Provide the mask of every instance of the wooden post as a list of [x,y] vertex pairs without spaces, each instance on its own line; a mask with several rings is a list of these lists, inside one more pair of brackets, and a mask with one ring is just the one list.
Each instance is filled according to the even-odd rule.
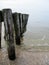
[[0,49],[1,47],[1,31],[2,23],[0,21]]
[[22,35],[23,27],[23,17],[21,13],[19,13],[19,18],[20,30],[20,36],[22,40],[23,38],[23,33]]
[[27,14],[22,14],[22,34],[26,32],[26,28],[28,20],[29,15]]
[[2,15],[2,11],[0,11],[0,49],[1,47],[1,35],[2,23],[3,19]]
[[19,45],[21,44],[20,39],[20,29],[19,18],[19,13],[13,13],[13,19],[15,31],[15,36],[16,44]]
[[6,34],[6,36],[8,48],[7,47],[8,52],[8,56],[10,60],[14,60],[16,58],[15,53],[15,52],[14,39],[14,27],[13,22],[12,13],[11,9],[3,9],[2,13],[3,11],[4,22]]

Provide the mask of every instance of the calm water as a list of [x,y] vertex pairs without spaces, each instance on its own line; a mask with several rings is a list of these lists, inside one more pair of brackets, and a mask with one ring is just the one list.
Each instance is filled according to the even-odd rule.
[[[17,46],[15,47],[16,56],[17,57],[15,61],[11,61],[8,59],[7,46],[6,46],[6,43],[4,39],[4,25],[2,26],[2,49],[0,50],[0,65],[49,65],[49,52],[47,52],[47,51],[49,51],[49,35],[48,34],[49,34],[49,28],[27,28],[27,30],[26,33],[24,34],[24,39],[23,39],[23,42],[21,46]],[[41,51],[43,51],[42,53]],[[47,46],[45,47],[45,46]],[[41,46],[41,47],[40,47]],[[38,52],[37,51],[38,51]],[[39,51],[40,51],[40,52]],[[46,51],[46,52],[45,51]],[[38,59],[38,60],[37,60]]]
[[[24,38],[23,43],[25,43],[25,45],[38,46],[49,46],[49,28],[47,27],[32,27],[28,25],[27,28],[27,30],[24,34]],[[3,36],[4,38],[4,24],[2,22],[3,27],[2,25],[2,43],[4,41]]]

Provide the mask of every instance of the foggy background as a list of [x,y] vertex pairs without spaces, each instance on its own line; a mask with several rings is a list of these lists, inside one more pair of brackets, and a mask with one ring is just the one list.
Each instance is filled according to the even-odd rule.
[[33,27],[49,27],[49,0],[0,0],[0,10],[6,8],[11,8],[13,12],[17,11],[15,12],[25,13],[29,14],[28,27],[32,28]]

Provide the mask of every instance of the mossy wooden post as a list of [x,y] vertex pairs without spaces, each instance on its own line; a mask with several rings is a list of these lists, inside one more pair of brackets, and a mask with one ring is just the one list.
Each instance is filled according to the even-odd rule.
[[13,13],[13,19],[15,31],[15,40],[17,45],[20,45],[21,44],[20,39],[20,29],[19,18],[19,13]]
[[14,31],[14,28],[12,15],[12,10],[10,9],[3,9],[2,13],[3,12],[4,21],[5,27],[6,31],[5,29],[6,33],[7,45],[8,45],[7,48],[8,52],[8,56],[10,60],[14,60],[16,58],[15,53],[15,52],[14,39],[14,33],[13,35]]
[[2,15],[2,11],[0,11],[0,49],[1,47],[1,35],[2,23],[3,19]]

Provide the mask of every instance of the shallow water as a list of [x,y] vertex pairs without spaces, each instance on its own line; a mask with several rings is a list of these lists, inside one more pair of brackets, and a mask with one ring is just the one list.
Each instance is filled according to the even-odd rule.
[[44,52],[40,51],[32,51],[31,49],[27,50],[23,49],[22,48],[17,46],[15,49],[16,51],[16,59],[13,61],[9,60],[7,52],[7,49],[6,48],[2,48],[0,51],[0,65],[49,65],[49,51],[44,51],[46,52],[42,51]]
[[[7,47],[6,43],[4,39],[4,33],[3,35],[4,31],[4,29],[2,26],[2,49],[0,49],[0,65],[49,65],[49,40],[48,42],[49,38],[48,39],[49,36],[48,35],[49,31],[46,32],[48,33],[42,33],[42,34],[37,32],[35,33],[34,33],[29,30],[24,34],[24,38],[22,43],[21,46],[17,46],[15,45],[16,59],[13,61],[9,60],[7,51]],[[42,30],[41,32],[43,32]],[[47,30],[47,29],[46,28],[46,30]],[[44,34],[44,35],[43,36],[43,34]],[[45,36],[46,36],[46,37],[45,38]]]

